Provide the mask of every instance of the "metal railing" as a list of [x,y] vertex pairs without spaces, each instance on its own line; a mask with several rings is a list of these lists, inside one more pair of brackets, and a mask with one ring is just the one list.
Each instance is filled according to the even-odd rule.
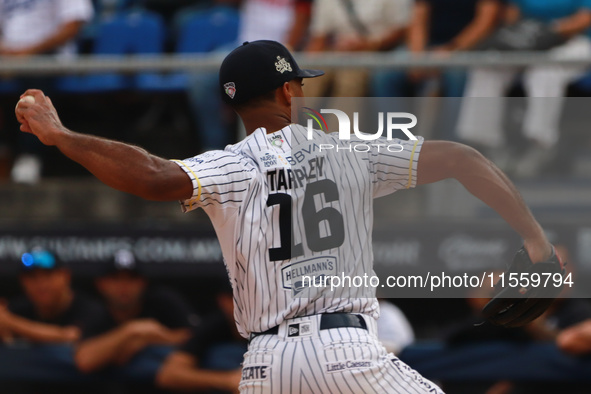
[[[591,57],[582,57],[574,59],[561,59],[544,52],[468,52],[446,56],[430,54],[414,55],[407,53],[345,53],[295,54],[300,65],[310,68],[322,68],[343,67],[372,69],[389,68],[395,69],[406,68],[427,68],[472,67],[484,66],[491,67],[522,67],[535,65],[558,66],[591,66]],[[181,71],[216,71],[224,58],[224,54],[217,53],[204,55],[152,55],[106,56],[84,55],[78,57],[65,59],[52,56],[37,56],[21,58],[0,57],[0,76],[35,76],[77,74],[101,72],[109,72],[132,73],[150,71],[170,72]]]

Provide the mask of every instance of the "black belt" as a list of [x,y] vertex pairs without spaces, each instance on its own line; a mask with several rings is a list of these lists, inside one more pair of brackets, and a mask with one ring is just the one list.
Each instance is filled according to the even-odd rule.
[[[337,328],[359,328],[367,330],[367,326],[364,318],[360,315],[345,313],[328,313],[321,315],[320,324],[320,330],[323,330]],[[279,330],[279,326],[275,326],[270,329],[263,332],[251,333],[250,337],[250,341],[256,337],[263,335],[277,335]]]

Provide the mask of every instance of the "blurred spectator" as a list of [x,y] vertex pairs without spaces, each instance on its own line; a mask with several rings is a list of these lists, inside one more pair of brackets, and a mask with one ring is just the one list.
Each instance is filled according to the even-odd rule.
[[[311,41],[308,48],[310,52],[326,51],[349,52],[388,50],[396,46],[403,38],[410,20],[410,12],[412,5],[412,0],[320,0],[313,3],[311,27]],[[327,72],[323,78],[307,81],[305,89],[307,96],[316,97],[362,97],[366,95],[369,75],[366,70],[352,69],[338,69]]]
[[169,23],[171,23],[178,12],[188,7],[201,6],[207,6],[212,1],[208,0],[123,0],[132,3],[136,5],[140,5],[149,10],[160,14]]
[[112,364],[119,365],[125,364],[136,354],[149,345],[180,345],[190,338],[190,328],[196,324],[198,319],[191,309],[179,295],[171,290],[149,286],[147,280],[141,273],[132,253],[126,250],[121,250],[116,255],[106,274],[96,280],[96,285],[105,301],[108,312],[97,316],[91,330],[85,334],[84,341],[79,345],[75,357],[78,368],[84,372],[91,372]]
[[[309,3],[310,0],[215,0],[216,5],[240,4],[240,26],[236,42],[217,49],[217,51],[228,53],[243,42],[265,39],[278,41],[295,48],[302,42],[307,31],[306,4],[300,5],[296,7],[296,3]],[[192,75],[188,91],[190,105],[200,134],[199,139],[202,150],[222,149],[228,144],[234,142],[235,138],[226,118],[234,118],[233,110],[226,114],[220,97],[217,73],[201,73]]]
[[266,39],[285,43],[294,20],[295,12],[295,0],[241,0],[241,23],[238,42],[251,41]]
[[[482,344],[488,341],[505,341],[517,344],[530,344],[534,342],[555,342],[562,350],[576,354],[582,354],[591,348],[585,346],[581,333],[591,320],[591,305],[588,300],[584,299],[565,298],[557,300],[546,313],[526,326],[517,328],[505,328],[482,322],[480,311],[489,299],[474,298],[467,301],[475,310],[474,317],[456,325],[454,330],[449,332],[447,341],[450,346],[468,347],[474,344]],[[581,384],[566,381],[558,382],[546,381],[542,379],[529,382],[525,381],[503,381],[493,382],[491,374],[491,382],[483,382],[456,381],[444,383],[445,392],[463,393],[510,394],[551,393],[566,392],[574,394],[588,392],[588,384]]]
[[265,40],[272,40],[280,42],[292,49],[298,50],[307,34],[312,11],[312,6],[313,0],[237,0],[241,5],[241,23],[237,45],[246,41]]
[[0,54],[4,56],[23,56],[43,54],[73,55],[76,51],[72,41],[85,23],[93,17],[93,7],[90,0],[67,0],[55,1],[33,0],[22,1],[8,0],[0,0],[0,23],[1,29]]
[[[490,151],[490,156],[504,167],[515,166],[515,176],[534,176],[554,158],[554,148],[559,139],[559,125],[565,91],[568,84],[584,74],[586,67],[572,66],[531,66],[524,71],[523,82],[525,90],[529,97],[522,127],[524,136],[530,141],[528,150],[517,163],[504,163],[512,157],[506,146],[503,130],[504,112],[504,100],[490,98],[498,98],[504,95],[515,79],[519,69],[498,67],[492,68],[478,68],[471,71],[465,94],[469,99],[464,100],[458,126],[458,134],[464,141]],[[523,19],[536,20],[550,24],[554,31],[567,39],[566,43],[549,50],[549,55],[554,58],[565,59],[585,58],[591,55],[591,41],[587,35],[591,22],[591,0],[513,0],[506,10],[506,23],[511,24]],[[486,96],[486,100],[472,99]]]
[[[591,354],[591,305],[589,299],[577,300],[578,309],[573,308],[567,309],[561,314],[565,316],[561,321],[568,320],[569,324],[565,325],[556,335],[556,343],[559,348],[565,352],[575,355],[586,355]],[[574,266],[570,257],[569,251],[561,245],[555,247],[563,260],[570,263],[566,266],[571,272]]]
[[586,355],[591,354],[591,318],[563,330],[558,335],[556,341],[558,346],[565,352],[576,355]]
[[312,9],[313,0],[295,0],[295,12],[293,22],[285,40],[286,47],[292,51],[298,51],[304,47],[308,37],[310,21],[311,21]]
[[[487,324],[479,325],[483,321],[478,318],[470,321],[466,321],[462,329],[454,332],[449,341],[454,344],[468,344],[476,342],[502,340],[526,343],[534,341],[541,342],[555,341],[558,346],[565,351],[575,354],[587,354],[591,349],[584,340],[586,334],[588,339],[589,332],[581,334],[588,329],[591,319],[591,305],[587,299],[565,298],[558,298],[545,314],[524,327],[508,329]],[[499,381],[493,384],[486,390],[486,394],[512,394],[525,393],[556,392],[553,386],[548,387],[548,383]],[[488,299],[473,298],[468,301],[478,315]],[[574,391],[569,387],[568,392],[578,393],[582,391]]]
[[[0,0],[0,56],[23,57],[32,55],[49,54],[63,57],[75,55],[76,49],[73,40],[78,34],[84,24],[92,19],[93,13],[93,6],[91,0]],[[19,133],[19,152],[12,169],[11,176],[15,182],[34,183],[38,181],[41,175],[42,164],[40,156],[41,144],[29,134]],[[48,80],[41,81],[37,79],[23,79],[24,84],[47,90]]]
[[[471,49],[481,40],[489,35],[498,22],[502,0],[417,0],[413,8],[412,19],[406,39],[406,46],[398,51],[414,54],[421,54],[429,52],[442,56],[448,56],[452,53]],[[378,97],[459,97],[463,96],[466,79],[466,70],[459,68],[447,68],[443,70],[423,69],[397,70],[378,70],[374,75],[371,82],[373,96]],[[424,103],[419,102],[419,117],[430,121],[436,125],[436,138],[455,139],[454,131],[460,106],[460,99],[448,99],[441,102],[442,107],[437,110],[439,116],[429,113],[429,100]],[[418,109],[406,108],[412,102],[396,99],[390,106],[413,112]],[[426,121],[423,121],[424,135],[429,137],[431,130]]]
[[94,320],[94,316],[102,310],[100,304],[73,291],[70,286],[71,273],[56,256],[47,250],[37,249],[23,255],[21,265],[20,282],[25,294],[24,296],[11,300],[8,306],[0,306],[0,334],[6,343],[17,338],[39,343],[65,343],[78,341],[82,332],[86,332]]
[[[430,51],[443,55],[471,49],[483,39],[489,35],[496,25],[501,8],[501,0],[417,0],[414,6],[412,20],[407,37],[407,50],[414,54]],[[392,71],[382,71],[375,74],[372,83],[373,92],[376,97],[392,97],[419,96],[428,97],[441,94],[448,97],[461,97],[464,91],[465,79],[465,71],[450,69],[440,74],[430,70]],[[413,83],[417,91],[409,94],[407,82]],[[440,81],[442,86],[439,90]]]
[[402,311],[396,306],[387,300],[379,299],[380,316],[377,322],[378,336],[379,339],[389,353],[398,354],[407,346],[413,343],[415,339],[414,332],[410,323]]
[[[470,297],[466,300],[473,311],[473,316],[464,321],[454,325],[452,329],[448,331],[447,342],[454,345],[488,341],[496,341],[501,340],[519,342],[555,342],[562,350],[574,354],[586,354],[591,351],[591,330],[591,304],[588,299],[569,298],[572,288],[565,285],[559,299],[558,297],[543,315],[525,326],[516,328],[505,328],[486,323],[482,324],[481,312],[493,293],[493,288],[487,287],[472,290]],[[518,383],[502,381],[494,384],[485,392],[489,394],[537,392],[546,387],[542,384]],[[555,243],[556,253],[561,257],[562,261],[569,261],[566,266],[567,274],[574,276],[573,270],[576,266],[572,262],[568,249],[562,244]],[[494,274],[499,275],[501,271]]]
[[218,311],[204,318],[201,322],[193,331],[191,339],[177,351],[171,354],[164,363],[157,376],[157,382],[160,387],[173,390],[204,390],[213,389],[233,392],[237,391],[241,376],[241,364],[244,353],[247,349],[247,342],[238,333],[234,319],[233,302],[233,296],[229,283],[225,283],[221,292],[217,296]]

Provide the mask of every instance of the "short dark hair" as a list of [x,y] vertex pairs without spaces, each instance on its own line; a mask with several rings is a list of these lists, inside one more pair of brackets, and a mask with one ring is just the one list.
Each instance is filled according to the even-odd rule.
[[235,111],[239,112],[246,109],[260,106],[265,104],[269,102],[275,102],[277,89],[272,90],[262,94],[250,99],[245,102],[241,103],[230,103],[230,105]]

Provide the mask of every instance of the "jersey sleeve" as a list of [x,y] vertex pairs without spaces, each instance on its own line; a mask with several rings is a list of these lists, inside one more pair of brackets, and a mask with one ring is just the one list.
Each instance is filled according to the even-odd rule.
[[210,151],[192,158],[181,160],[172,160],[188,175],[192,182],[194,191],[191,198],[180,202],[183,212],[188,212],[197,208],[204,208],[212,206],[221,207],[229,207],[243,202],[245,198],[250,182],[254,175],[254,167],[240,156],[234,153],[226,151]]
[[[420,137],[415,141],[411,140],[407,141],[403,140],[379,141],[373,144],[373,148],[369,153],[370,169],[372,176],[374,198],[385,196],[401,189],[407,189],[416,187],[418,161],[421,149],[424,139]],[[378,147],[378,144],[383,145]]]

